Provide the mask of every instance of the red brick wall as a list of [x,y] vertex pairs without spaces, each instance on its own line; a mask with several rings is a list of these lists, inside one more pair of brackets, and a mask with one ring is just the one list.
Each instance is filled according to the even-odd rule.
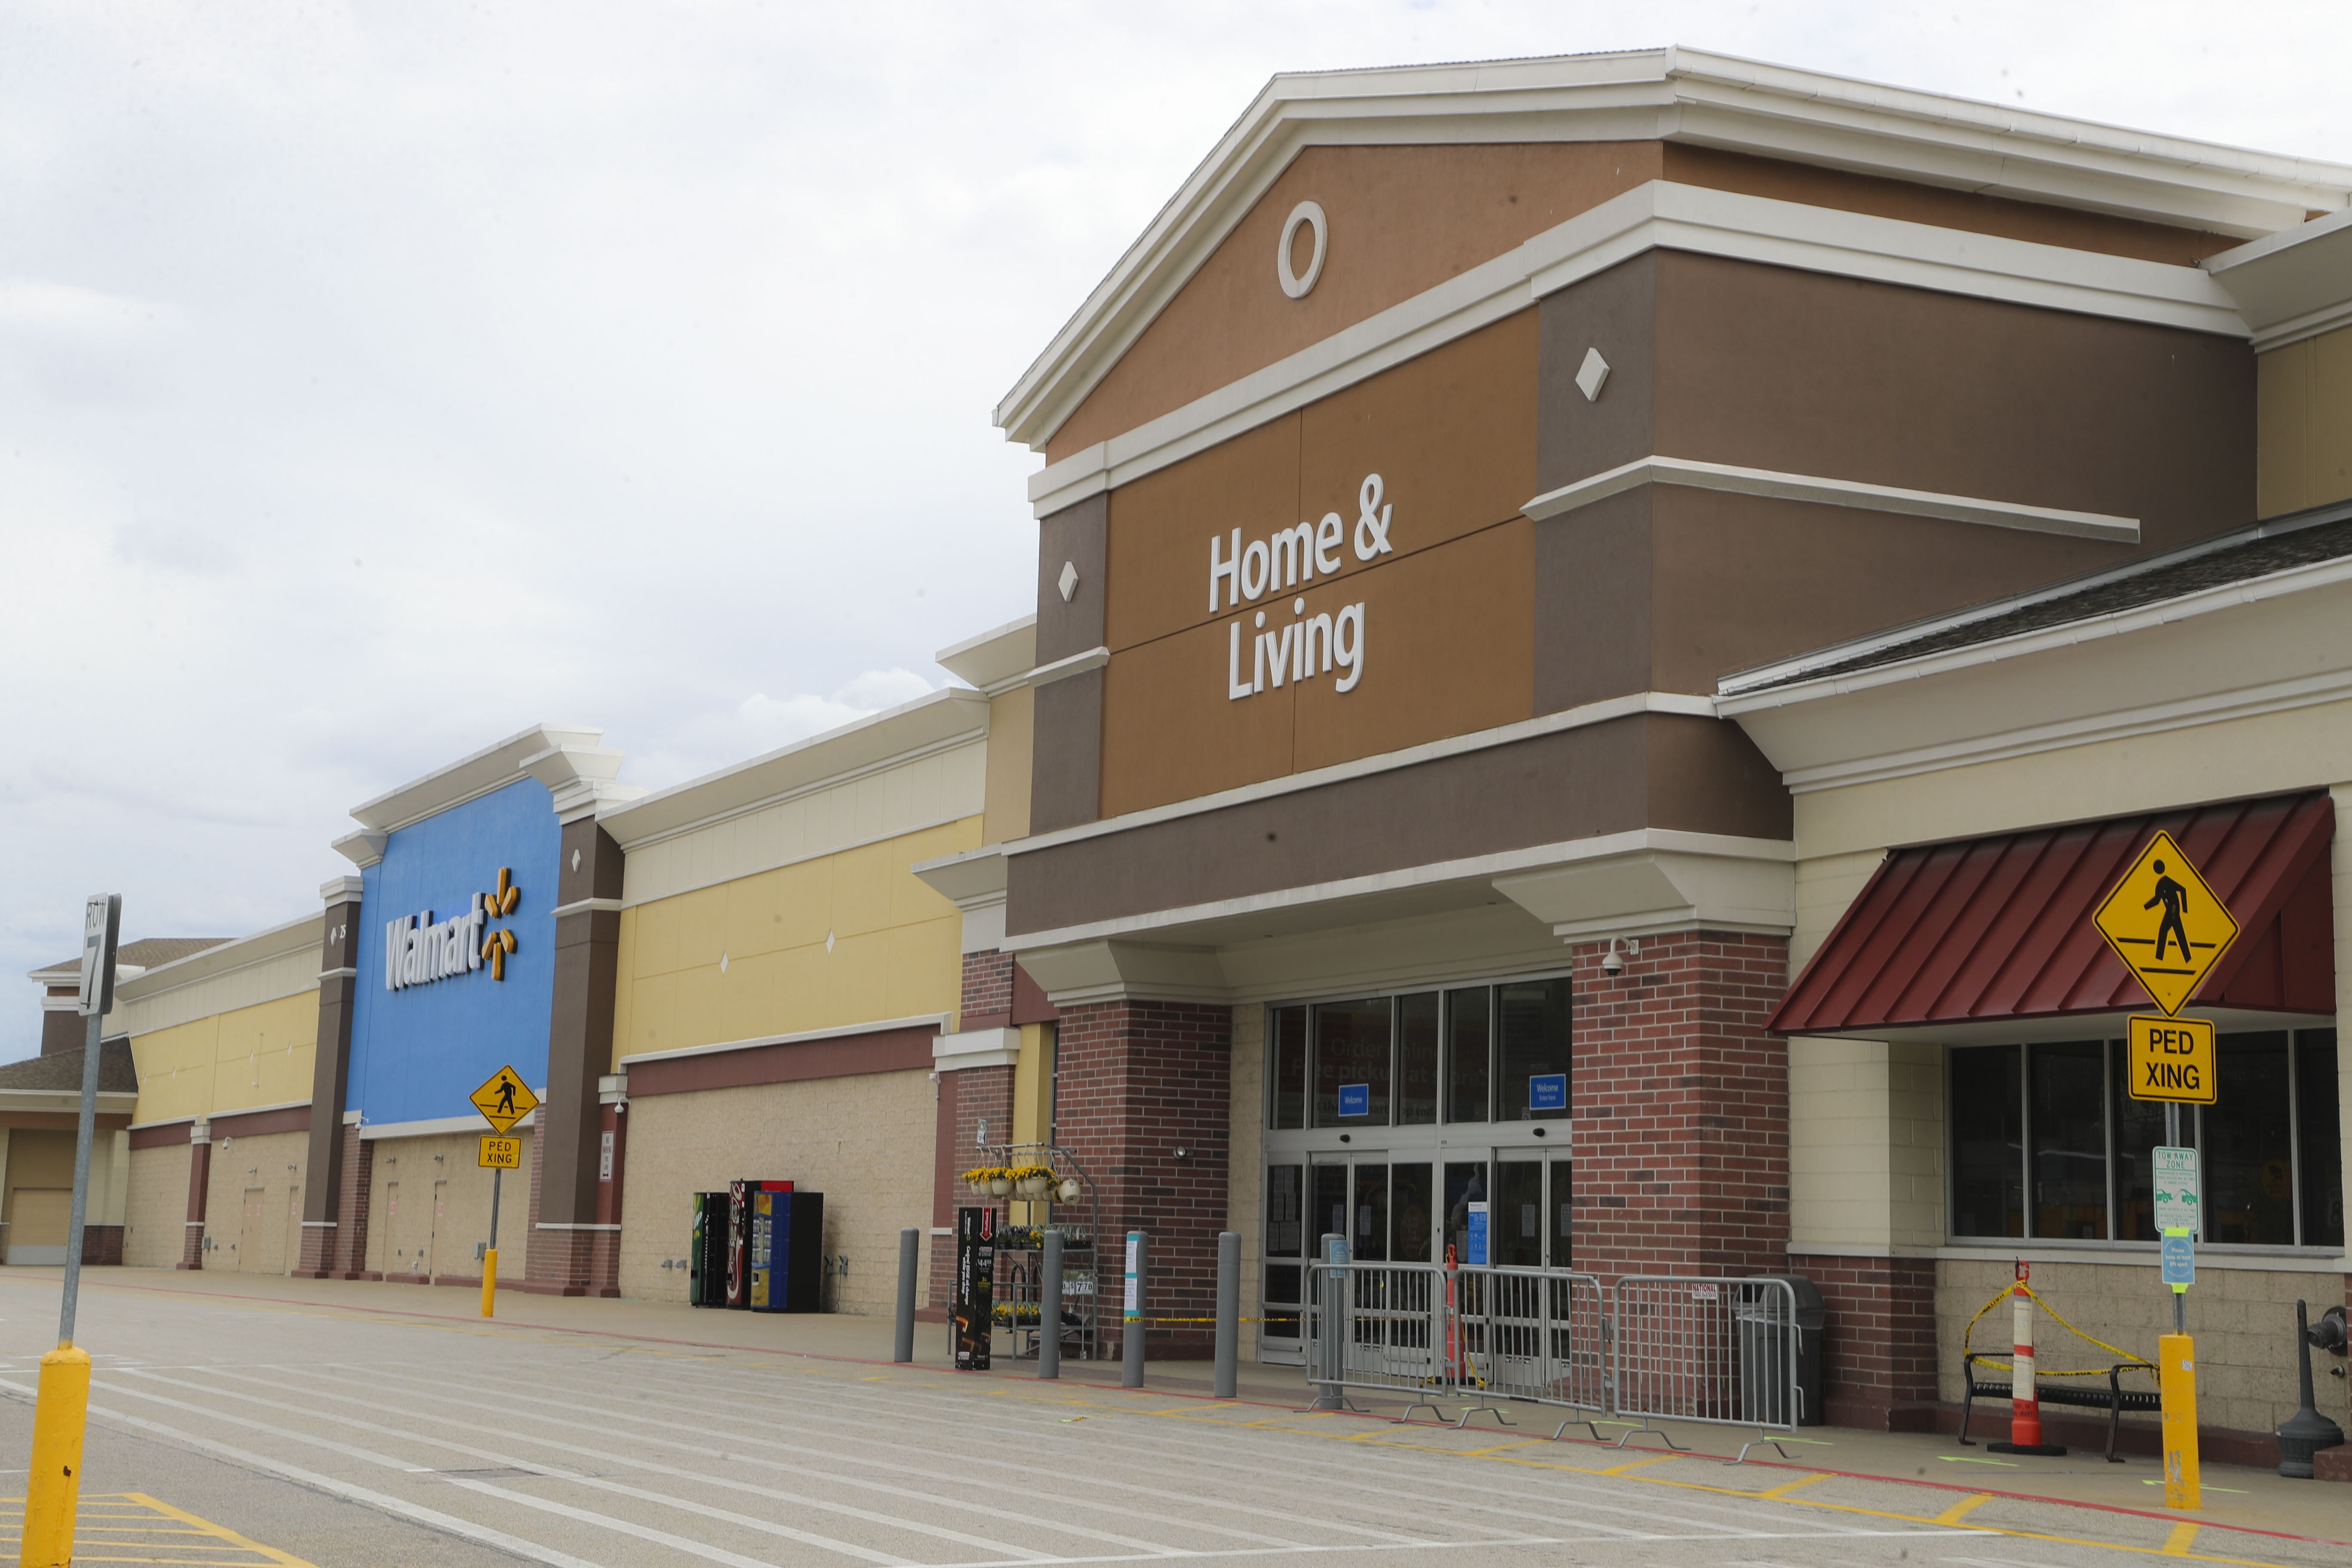
[[[952,1228],[956,1207],[983,1203],[962,1184],[960,1173],[984,1163],[977,1144],[982,1122],[986,1122],[990,1141],[1002,1143],[1011,1137],[1014,1068],[996,1065],[940,1073],[934,1226]],[[953,1236],[935,1236],[929,1251],[928,1315],[941,1321],[950,1298],[954,1258]],[[999,1209],[1002,1221],[1002,1201],[990,1205]],[[1010,964],[1006,965],[1008,997]]]
[[373,1143],[360,1137],[356,1127],[346,1127],[341,1139],[341,1172],[336,1224],[333,1227],[304,1226],[301,1265],[297,1272],[299,1277],[352,1279],[365,1278],[365,1261],[372,1198]]
[[1827,1310],[1822,1378],[1827,1419],[1832,1425],[1883,1430],[1931,1430],[1937,1391],[1935,1305],[1936,1266],[1932,1259],[1791,1255],[1787,1271],[1811,1278],[1822,1290]]
[[963,1030],[1003,1026],[1011,1021],[1013,996],[1015,961],[1012,954],[992,950],[963,954],[959,1027]]
[[184,1227],[183,1257],[176,1266],[180,1269],[201,1270],[203,1267],[203,1244],[209,1183],[211,1143],[207,1142],[192,1143],[189,1168],[189,1190],[186,1222]]
[[1616,977],[1601,972],[1605,942],[1573,946],[1575,996],[1572,1137],[1577,1268],[1609,1278],[1640,1272],[1734,1273],[1780,1270],[1785,1262],[1789,1194],[1787,1047],[1763,1027],[1787,983],[1787,946],[1780,937],[1701,931],[1647,936]]
[[[1064,1007],[1059,1024],[1056,1064],[1058,1142],[1080,1162],[1097,1186],[1101,1215],[1098,1342],[1105,1356],[1118,1355],[1124,1232],[1138,1227],[1151,1235],[1146,1312],[1152,1317],[1207,1318],[1213,1314],[1217,1234],[1227,1226],[1232,1019],[1230,1008],[1182,1003],[1120,1001]],[[1147,1339],[1152,1357],[1206,1357],[1214,1344],[1209,1324],[1154,1328]]]

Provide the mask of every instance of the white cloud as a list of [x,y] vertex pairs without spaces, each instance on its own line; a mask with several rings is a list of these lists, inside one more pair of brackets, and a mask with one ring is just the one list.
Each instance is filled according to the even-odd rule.
[[[624,6],[408,5],[372,7],[25,0],[0,26],[0,966],[21,972],[70,952],[84,895],[120,889],[131,934],[232,933],[308,910],[350,805],[539,719],[603,725],[637,782],[668,783],[915,694],[937,648],[1021,613],[1031,593],[1035,542],[1022,484],[1037,462],[989,428],[988,411],[1275,70],[1690,43],[1725,51],[2315,157],[2352,160],[2338,79],[2352,26],[2342,5],[2236,5],[2222,27],[2207,4],[1772,6],[1685,0],[1632,7],[1541,0],[1210,0],[1181,5]],[[30,988],[0,1014],[0,1057],[32,1048],[38,1020]]]

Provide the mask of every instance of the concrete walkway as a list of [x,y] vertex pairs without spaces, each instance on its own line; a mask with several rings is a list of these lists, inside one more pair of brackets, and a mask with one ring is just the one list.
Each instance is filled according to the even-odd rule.
[[[2053,1460],[2004,1458],[1939,1436],[1806,1427],[1783,1458],[1768,1447],[1755,1450],[1749,1464],[1895,1481],[1941,1490],[1958,1510],[1972,1498],[2037,1499],[2218,1527],[2352,1544],[2352,1488],[2323,1482],[2284,1480],[2273,1472],[2206,1464],[2204,1508],[2193,1517],[2167,1512],[2156,1460],[2142,1456],[2111,1466],[2095,1450]],[[886,1318],[727,1312],[646,1301],[555,1298],[504,1290],[497,1301],[499,1324],[590,1339],[855,1363],[889,1363],[893,1327]],[[158,1301],[174,1297],[233,1299],[327,1315],[460,1323],[479,1321],[478,1291],[373,1282],[312,1280],[250,1274],[104,1268],[84,1272],[85,1292],[132,1292]],[[1626,1438],[1628,1461],[1665,1451],[1664,1437],[1699,1458],[1730,1458],[1752,1432],[1679,1422]],[[1302,1409],[1312,1395],[1299,1368],[1244,1363],[1239,1376],[1241,1400],[1273,1408]],[[1168,1395],[1209,1397],[1211,1368],[1202,1362],[1157,1363],[1147,1369],[1147,1388]],[[1516,1441],[1549,1438],[1564,1413],[1515,1405],[1507,1413],[1507,1429],[1485,1414],[1470,1424]],[[915,1339],[918,1367],[944,1370],[950,1364],[945,1326],[919,1322]],[[1117,1387],[1121,1371],[1116,1363],[1064,1363],[1066,1384]],[[1350,1394],[1369,1428],[1402,1412],[1403,1403]],[[974,1382],[1035,1382],[1034,1363],[1002,1362]],[[58,1268],[9,1268],[10,1283],[58,1279]],[[1599,1447],[1580,1426],[1566,1435],[1564,1449]],[[1622,1426],[1601,1429],[1612,1442],[1629,1429]],[[1435,1426],[1423,1410],[1415,1425]]]

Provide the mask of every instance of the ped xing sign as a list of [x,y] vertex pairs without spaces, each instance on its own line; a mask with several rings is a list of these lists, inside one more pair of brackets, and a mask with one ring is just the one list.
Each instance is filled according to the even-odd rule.
[[519,1169],[520,1164],[520,1140],[510,1136],[485,1135],[479,1139],[478,1168],[503,1169]]
[[503,1135],[540,1103],[512,1066],[503,1067],[468,1098],[496,1131]]
[[2240,934],[2236,920],[2168,833],[2158,831],[2093,915],[2095,927],[2164,1015],[2175,1017]]
[[2138,1100],[2210,1105],[2216,1103],[2216,1027],[2210,1020],[2137,1016],[2128,1018],[2127,1081],[2129,1097]]

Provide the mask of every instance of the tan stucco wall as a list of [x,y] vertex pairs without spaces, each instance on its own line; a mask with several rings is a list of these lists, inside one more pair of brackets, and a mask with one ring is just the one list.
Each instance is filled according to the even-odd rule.
[[[401,1275],[418,1272],[429,1258],[434,1276],[472,1280],[480,1278],[476,1245],[488,1239],[494,1173],[478,1167],[478,1131],[374,1140],[366,1269]],[[525,1277],[530,1239],[529,1198],[534,1133],[520,1127],[514,1134],[522,1140],[520,1169],[507,1173],[499,1204],[499,1279],[510,1281]],[[399,1184],[399,1215],[392,1214],[390,1188]],[[440,1194],[440,1212],[436,1214],[435,1184],[446,1182]]]
[[1029,828],[1034,736],[1034,689],[1024,686],[992,698],[986,762],[983,843],[1000,843],[1027,836]]
[[1264,1238],[1264,1139],[1265,1005],[1254,1003],[1235,1005],[1232,1011],[1231,1088],[1227,1226],[1243,1237],[1239,1300],[1244,1335],[1238,1353],[1251,1361],[1256,1358],[1259,1324],[1246,1321],[1262,1316],[1261,1287]]
[[[2200,1425],[2261,1432],[2271,1431],[2298,1406],[2294,1352],[2294,1303],[2298,1298],[2312,1303],[2314,1315],[2341,1299],[2342,1275],[2227,1268],[2209,1254],[2198,1259],[2198,1283],[2189,1292],[2187,1323],[2196,1345],[2198,1412]],[[2171,1331],[2171,1300],[2144,1253],[2125,1263],[2034,1263],[2031,1279],[2035,1291],[2078,1328],[2125,1351],[2154,1359],[2158,1334]],[[2012,1264],[2007,1258],[1939,1261],[1937,1307],[1940,1398],[1959,1401],[1963,1332],[1971,1316],[2011,1279]],[[2076,1339],[2044,1316],[2037,1316],[2036,1360],[2043,1367],[2105,1367],[2117,1359]],[[2003,1349],[2011,1341],[2010,1307],[2002,1303],[1987,1315],[1975,1335],[1975,1349]],[[2006,1420],[2006,1404],[1990,1405],[1991,1422]],[[2340,1384],[2321,1397],[2341,1406]],[[2152,1387],[2146,1379],[2126,1376],[2126,1387]]]
[[124,1260],[129,1267],[174,1268],[183,1258],[192,1147],[184,1142],[130,1151]]
[[[303,1131],[215,1139],[206,1187],[205,1236],[213,1244],[204,1256],[205,1270],[287,1275],[299,1260],[299,1197],[307,1163],[309,1134]],[[246,1215],[248,1191],[259,1191],[255,1215]]]
[[641,904],[622,911],[614,1068],[628,1055],[865,1024],[877,1020],[956,1012],[961,992],[961,921],[954,905],[911,875],[911,864],[979,847],[982,819],[976,816]]
[[132,1118],[135,1122],[164,1121],[181,1117],[223,1114],[253,1107],[299,1102],[308,1099],[312,1088],[319,1004],[314,990],[206,1016],[133,1037],[132,1047],[140,1081],[140,1099]]
[[849,1313],[888,1314],[896,1305],[898,1230],[910,1226],[929,1236],[938,1093],[928,1071],[908,1070],[640,1098],[630,1101],[619,1286],[626,1297],[682,1302],[687,1300],[688,1270],[659,1264],[688,1258],[692,1193],[723,1189],[734,1178],[792,1180],[799,1189],[825,1194],[824,1253],[849,1258],[848,1272],[827,1280],[827,1309]]
[[1791,1252],[1804,1252],[1810,1245],[1876,1247],[1937,1246],[1944,1240],[1944,1142],[1941,1048],[1934,1045],[1797,1037],[1790,1041]]
[[2352,497],[2352,328],[2343,328],[2268,352],[2258,358],[2257,491],[2259,514],[2271,517]]

